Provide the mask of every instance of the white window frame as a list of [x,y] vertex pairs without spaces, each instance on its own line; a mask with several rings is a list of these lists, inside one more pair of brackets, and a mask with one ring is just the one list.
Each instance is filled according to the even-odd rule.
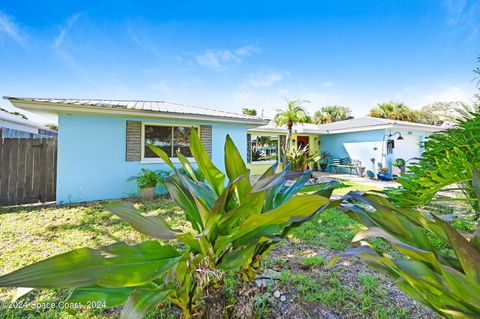
[[275,164],[275,163],[280,161],[279,157],[280,155],[280,135],[274,134],[270,134],[266,132],[262,132],[263,134],[249,133],[252,135],[250,136],[262,136],[277,137],[278,142],[277,147],[277,160],[259,161],[253,161],[253,154],[249,155],[251,156],[251,160],[250,164],[253,165],[259,165],[263,164],[266,165],[270,165]]
[[[200,125],[191,124],[171,123],[164,123],[146,122],[142,122],[141,129],[141,164],[162,164],[166,163],[162,159],[158,157],[154,158],[145,158],[145,126],[151,126],[174,127],[185,127],[196,128],[199,135],[201,139]],[[181,163],[177,157],[170,157],[170,160],[174,163]],[[195,159],[192,157],[186,157],[191,163],[195,163]]]

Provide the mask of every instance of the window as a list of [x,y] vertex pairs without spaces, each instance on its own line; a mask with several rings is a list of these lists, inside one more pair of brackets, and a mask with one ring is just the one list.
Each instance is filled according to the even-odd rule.
[[252,162],[263,163],[274,162],[278,160],[278,136],[268,136],[264,135],[260,136],[256,135],[251,135],[250,142],[250,157]]
[[192,129],[197,129],[196,127],[186,126],[164,126],[148,124],[144,124],[144,159],[150,159],[159,158],[146,146],[149,144],[156,146],[163,150],[170,158],[177,158],[176,152],[178,151],[186,157],[192,157],[190,150],[190,135]]

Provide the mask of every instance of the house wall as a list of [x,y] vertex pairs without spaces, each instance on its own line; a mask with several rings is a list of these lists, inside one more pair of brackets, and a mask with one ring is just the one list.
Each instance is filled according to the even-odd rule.
[[233,124],[177,120],[115,117],[103,115],[79,115],[59,114],[59,122],[57,184],[56,203],[67,203],[111,199],[126,197],[138,194],[136,183],[132,181],[128,182],[128,178],[138,174],[141,168],[156,170],[160,169],[168,170],[168,165],[156,163],[127,162],[125,158],[126,146],[126,121],[131,120],[160,123],[191,124],[212,124],[212,160],[220,169],[224,171],[224,156],[223,147],[226,135],[230,134],[242,155],[246,160],[246,133],[247,127],[243,124]]
[[[370,160],[372,157],[375,158],[375,166],[378,162],[382,162],[385,166],[385,158],[382,158],[382,146],[383,136],[386,134],[392,134],[398,131],[396,130],[373,130],[371,131],[355,132],[324,135],[321,136],[321,151],[325,151],[330,153],[330,160],[333,158],[339,158],[350,157],[357,160],[360,160],[362,166],[366,167],[367,170],[372,170],[372,164]],[[419,137],[420,144],[416,146],[417,150],[412,150],[412,153],[416,153],[421,154],[423,150],[421,144],[430,133],[419,131],[402,131],[401,129],[400,133],[404,136],[414,135]],[[346,143],[359,143],[358,145],[362,147],[362,152],[356,152],[357,156],[352,156],[347,150],[345,146]],[[339,167],[338,172],[345,173],[351,172],[349,169],[340,169]],[[332,167],[327,170],[331,171]]]

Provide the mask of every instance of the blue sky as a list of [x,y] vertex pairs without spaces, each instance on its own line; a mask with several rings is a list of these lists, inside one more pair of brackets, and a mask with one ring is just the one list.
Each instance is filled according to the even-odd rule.
[[[254,1],[234,4],[229,2],[181,1],[0,1],[0,95],[46,97],[149,99],[171,101],[239,112],[244,107],[253,107],[271,116],[276,108],[285,106],[285,99],[304,99],[312,101],[305,106],[312,113],[323,105],[337,104],[352,107],[355,117],[364,115],[379,102],[395,100],[416,108],[435,101],[469,100],[476,91],[472,70],[480,53],[480,1],[457,0],[439,1]],[[8,106],[9,102],[2,100],[0,106]]]

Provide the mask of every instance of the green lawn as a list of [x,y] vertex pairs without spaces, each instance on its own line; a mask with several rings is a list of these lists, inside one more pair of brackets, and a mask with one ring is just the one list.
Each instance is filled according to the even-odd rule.
[[[378,277],[370,272],[357,273],[354,286],[342,283],[345,273],[339,268],[327,269],[323,266],[327,256],[321,252],[329,252],[330,256],[347,248],[351,239],[362,227],[339,211],[331,209],[291,232],[290,240],[280,245],[279,249],[288,249],[295,257],[284,261],[285,255],[274,252],[266,259],[265,269],[284,264],[281,281],[278,286],[292,289],[293,299],[298,298],[297,302],[309,307],[321,305],[339,313],[351,313],[353,317],[376,318],[407,318],[408,310],[402,306],[392,306],[386,295],[387,285],[382,277]],[[131,244],[140,242],[148,238],[131,229],[125,222],[103,209],[97,202],[92,204],[39,208],[16,208],[0,213],[0,249],[2,253],[0,261],[0,274],[4,274],[31,263],[59,253],[86,246],[97,247],[110,244],[116,241],[124,241]],[[118,310],[83,310],[75,314],[65,310],[19,309],[4,309],[0,310],[0,318],[109,318],[118,318]],[[162,215],[174,228],[180,229],[188,227],[179,208],[171,201],[164,197],[150,202],[136,202],[137,207],[150,216]],[[22,298],[23,301],[47,302],[57,302],[65,299],[68,294],[67,290],[46,290],[33,292]],[[260,318],[272,318],[276,316],[268,302],[272,292],[267,291],[259,297],[256,305]],[[149,318],[175,318],[174,312],[166,306],[153,314],[149,314]],[[350,190],[362,188],[360,185],[344,181],[345,187],[335,190],[335,194],[344,194]],[[5,301],[13,294],[14,290],[0,290],[0,300]],[[303,192],[315,192],[314,186],[304,187]],[[235,286],[230,279],[226,286],[231,290]],[[316,250],[315,254],[305,254],[305,250]]]

